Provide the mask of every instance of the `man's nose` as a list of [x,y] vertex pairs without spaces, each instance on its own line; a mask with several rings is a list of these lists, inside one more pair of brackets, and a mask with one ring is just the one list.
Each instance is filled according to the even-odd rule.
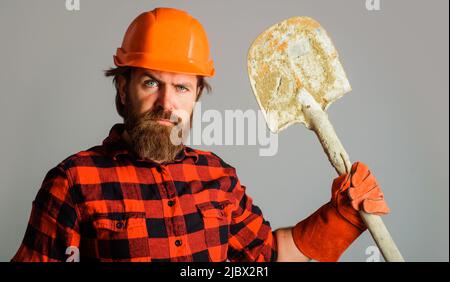
[[161,107],[166,110],[170,110],[170,111],[174,109],[173,100],[174,95],[173,90],[170,89],[170,87],[165,87],[161,89],[158,94],[157,105]]

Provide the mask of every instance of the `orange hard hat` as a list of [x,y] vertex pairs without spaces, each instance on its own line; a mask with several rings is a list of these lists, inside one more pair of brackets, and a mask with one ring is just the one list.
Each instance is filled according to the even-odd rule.
[[114,62],[116,66],[130,66],[171,72],[184,73],[205,76],[213,76],[215,72],[212,59],[210,57],[209,45],[206,33],[204,29],[200,23],[186,12],[171,8],[156,8],[154,10],[140,14],[130,25],[127,30],[123,40],[122,47],[117,49],[116,55],[114,57]]

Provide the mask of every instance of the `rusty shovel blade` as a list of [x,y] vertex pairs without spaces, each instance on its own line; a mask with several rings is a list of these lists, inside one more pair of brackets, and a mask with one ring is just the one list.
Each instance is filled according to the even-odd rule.
[[302,123],[309,128],[310,126],[302,111],[304,104],[300,96],[306,93],[308,97],[313,98],[324,111],[334,101],[351,91],[351,87],[339,59],[338,54],[330,38],[318,22],[308,17],[292,17],[272,26],[258,36],[250,47],[247,60],[248,66],[248,73],[253,92],[263,113],[269,128],[273,133],[277,133],[295,123]]

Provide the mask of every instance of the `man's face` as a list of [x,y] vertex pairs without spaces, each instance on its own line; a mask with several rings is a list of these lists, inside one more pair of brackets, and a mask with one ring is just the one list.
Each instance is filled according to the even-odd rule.
[[[138,68],[133,71],[128,87],[128,96],[123,91],[121,94],[121,100],[123,104],[127,103],[126,99],[129,99],[128,103],[138,112],[142,114],[158,106],[162,107],[165,111],[169,111],[176,115],[181,116],[187,113],[191,115],[197,95],[197,76],[193,75],[167,72]],[[162,120],[158,122],[164,125],[170,124],[166,121]]]
[[119,90],[121,101],[125,106],[125,127],[130,137],[132,149],[142,158],[146,158],[160,162],[173,160],[181,148],[181,145],[175,145],[171,140],[170,135],[174,126],[178,125],[181,121],[184,124],[189,123],[198,92],[197,85],[198,79],[195,75],[172,73],[146,69],[135,69],[132,73],[128,85],[124,78],[119,78]]

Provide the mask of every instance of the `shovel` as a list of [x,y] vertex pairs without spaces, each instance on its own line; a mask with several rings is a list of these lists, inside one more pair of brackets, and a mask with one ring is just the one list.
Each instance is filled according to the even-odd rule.
[[[248,72],[253,92],[262,111],[269,129],[274,133],[278,133],[294,123],[302,123],[309,129],[315,132],[329,160],[339,175],[349,172],[352,164],[349,157],[334,130],[325,111],[331,103],[351,91],[351,87],[338,57],[338,53],[326,32],[318,22],[308,17],[293,17],[274,25],[258,36],[249,49],[247,61],[248,65]],[[380,216],[359,211],[361,216],[386,261],[404,261],[402,256],[389,233]]]

